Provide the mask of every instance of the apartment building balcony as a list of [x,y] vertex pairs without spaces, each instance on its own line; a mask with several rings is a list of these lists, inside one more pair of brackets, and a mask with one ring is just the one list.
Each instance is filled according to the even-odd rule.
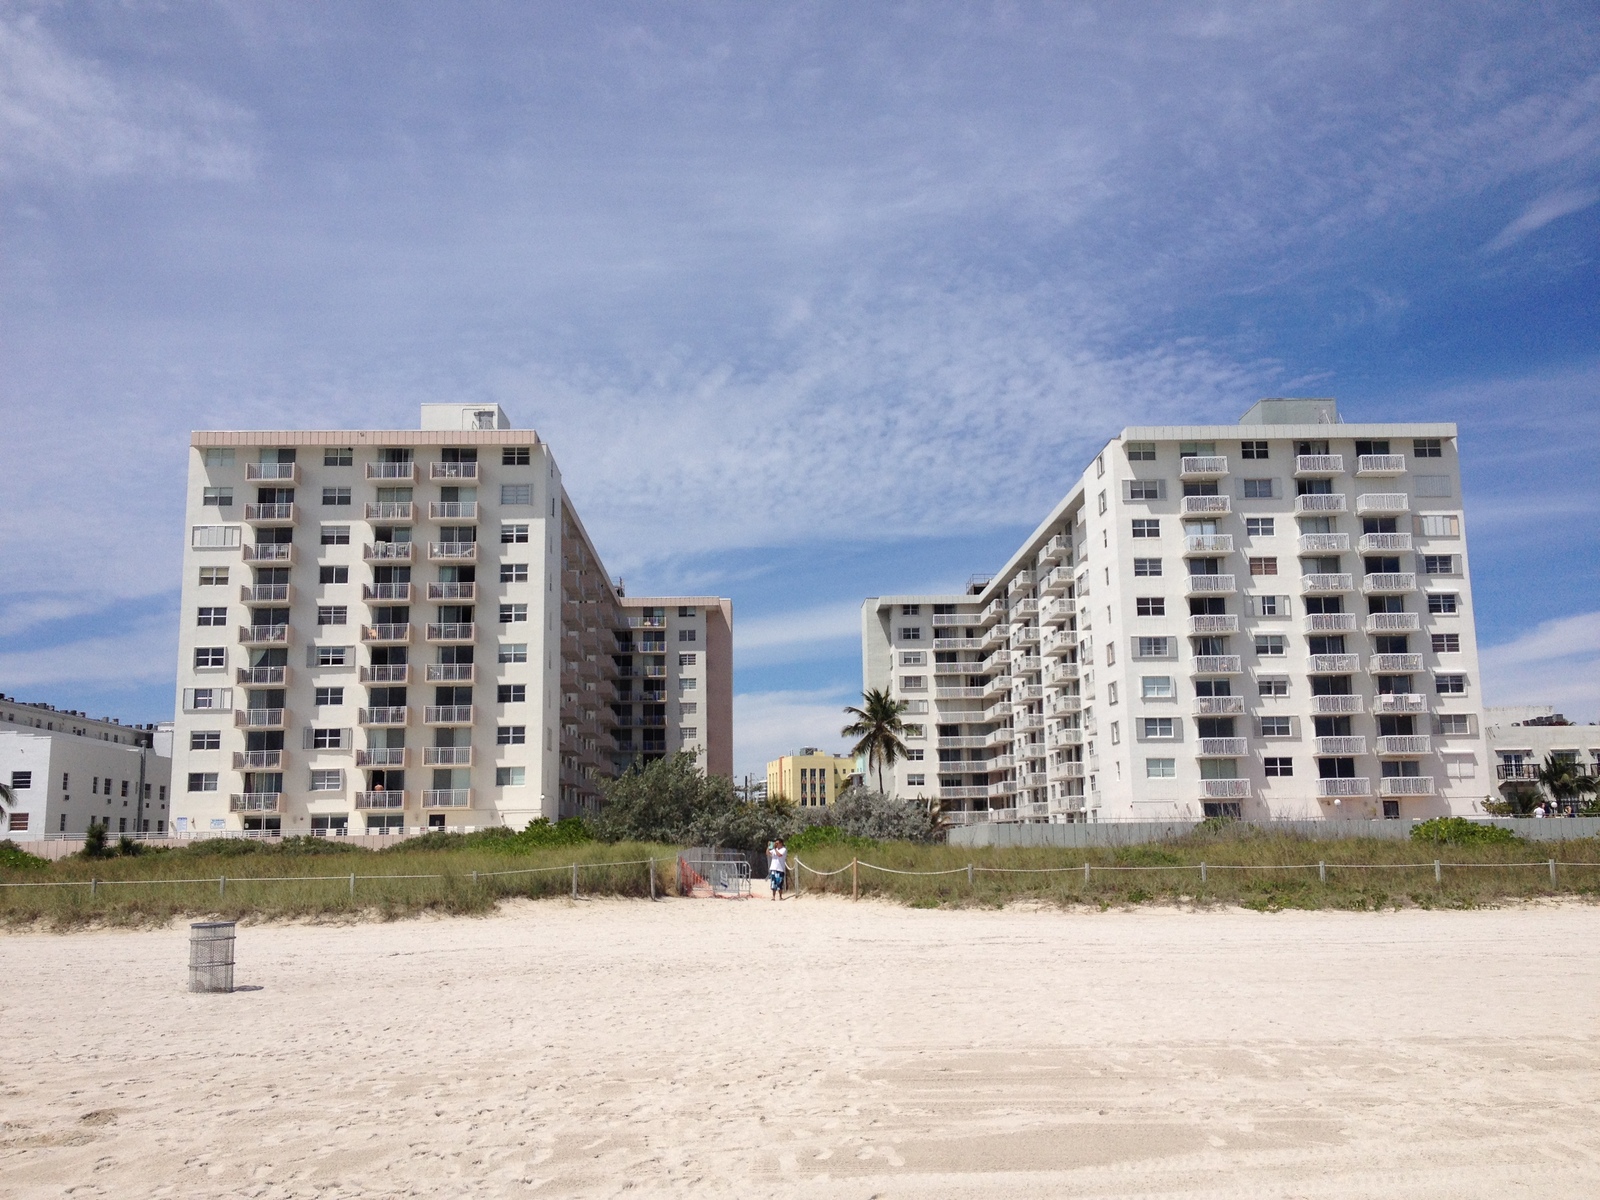
[[1307,670],[1309,674],[1351,674],[1359,670],[1359,656],[1352,653],[1337,653],[1335,654],[1316,654],[1309,657]]
[[1314,738],[1314,753],[1321,756],[1334,756],[1351,757],[1367,754],[1367,738],[1363,736],[1332,736]]
[[383,706],[385,707],[358,708],[358,725],[365,727],[404,727],[408,721],[408,706]]
[[258,526],[294,526],[298,519],[298,505],[291,503],[269,503],[267,504],[245,504],[244,509],[244,519],[246,523]]
[[371,480],[415,482],[418,474],[417,465],[413,462],[396,463],[380,462],[365,464],[365,479]]
[[290,643],[292,627],[286,624],[256,625],[238,627],[239,643],[244,646],[260,647],[284,646]]
[[1079,679],[1079,663],[1055,660],[1043,674],[1042,682],[1045,687],[1052,688],[1064,688]]
[[1041,654],[1046,657],[1058,658],[1070,655],[1078,645],[1077,634],[1075,630],[1052,628],[1041,639]]
[[1017,752],[1024,759],[1029,761],[1042,760],[1048,756],[1048,747],[1040,740],[1020,744]]
[[472,725],[474,721],[474,705],[447,705],[445,706],[425,706],[424,711],[424,721],[426,725],[443,727]]
[[415,520],[415,504],[411,502],[369,502],[364,505],[364,518],[369,521],[381,521],[387,523],[412,524]]
[[477,520],[478,506],[477,501],[431,501],[429,505],[429,519],[434,521],[451,520]]
[[1018,758],[1012,754],[1004,754],[981,760],[968,760],[964,762],[950,763],[941,763],[941,769],[947,769],[958,767],[965,769],[970,769],[988,773],[1011,770],[1018,765]]
[[241,602],[247,604],[257,604],[272,603],[283,604],[292,602],[293,588],[291,584],[262,584],[260,585],[243,585],[240,590]]
[[1325,455],[1298,455],[1295,460],[1294,477],[1299,478],[1326,478],[1344,474],[1343,454],[1327,454]]
[[236,671],[236,683],[242,686],[252,686],[261,687],[274,686],[279,687],[286,686],[292,678],[291,668],[284,666],[239,667]]
[[1308,634],[1350,633],[1355,631],[1357,626],[1356,614],[1350,613],[1313,613],[1305,616],[1303,623],[1303,631]]
[[936,614],[932,615],[932,624],[936,629],[954,627],[975,626],[979,624],[979,614],[975,612],[968,613]]
[[1374,696],[1373,712],[1377,714],[1408,714],[1421,713],[1427,710],[1426,699],[1423,695],[1415,693],[1387,693]]
[[1041,701],[1045,692],[1041,685],[1033,684],[1013,686],[1011,697],[1014,704],[1023,704]]
[[422,809],[464,809],[472,807],[472,788],[462,789],[425,789],[422,793]]
[[1240,737],[1224,737],[1220,738],[1201,738],[1198,742],[1197,757],[1212,757],[1235,758],[1244,756],[1248,752],[1247,739]]
[[1349,715],[1362,713],[1364,709],[1363,697],[1355,695],[1314,695],[1310,697],[1311,711],[1314,715]]
[[1350,535],[1346,533],[1317,533],[1301,535],[1298,539],[1298,553],[1305,554],[1343,553],[1350,551]]
[[1028,569],[1020,569],[1008,580],[1007,587],[1008,593],[1031,588],[1034,582],[1034,572]]
[[363,584],[362,592],[363,600],[369,603],[402,604],[410,603],[412,599],[412,585],[408,583],[392,583]]
[[1317,795],[1321,798],[1334,798],[1363,797],[1371,795],[1371,781],[1366,778],[1317,778]]
[[[1046,787],[1049,781],[1048,776],[1044,771],[1023,773],[1019,780],[1023,787],[1028,790]],[[1044,804],[1034,804],[1025,806],[1018,805],[1019,812],[1027,810],[1024,815],[1045,816]]]
[[427,599],[432,602],[447,601],[473,601],[476,597],[476,582],[430,582],[427,586]]
[[1221,800],[1242,799],[1251,797],[1251,785],[1249,779],[1212,779],[1200,781],[1200,794],[1204,799]]
[[1003,670],[1010,663],[1011,655],[1009,648],[1001,648],[995,650],[984,658],[980,663],[975,664],[978,674]]
[[1012,625],[1010,629],[1010,641],[1015,645],[1027,646],[1039,641],[1041,634],[1040,628],[1033,626]]
[[1042,670],[1043,660],[1039,655],[1030,655],[1014,654],[1011,662],[1010,669],[1013,676],[1026,675],[1037,675]]
[[631,615],[626,618],[626,627],[631,628],[643,628],[652,629],[665,627],[665,618],[652,615],[643,615],[635,616]]
[[1055,626],[1067,624],[1076,616],[1076,599],[1060,597],[1048,600],[1041,607],[1039,617],[1040,624],[1044,626]]
[[413,559],[413,542],[379,542],[364,545],[363,552],[364,561],[371,563],[411,563]]
[[448,747],[425,747],[423,751],[423,761],[425,766],[471,766],[473,761],[473,748],[469,746],[450,746]]
[[[1009,698],[998,701],[986,707],[983,711],[983,721],[988,722],[1000,721],[1012,713],[1012,705]],[[1010,740],[1011,730],[995,731],[1004,734],[1003,740]],[[992,733],[990,737],[996,737]]]
[[1401,653],[1399,654],[1375,654],[1369,657],[1369,670],[1374,673],[1385,674],[1397,674],[1419,672],[1424,668],[1421,654]]
[[1376,739],[1376,754],[1381,757],[1421,757],[1431,754],[1431,737],[1424,735],[1404,735],[1402,736],[1381,736]]
[[243,561],[247,563],[270,563],[276,565],[289,565],[294,563],[296,557],[294,545],[289,543],[245,543],[242,548]]
[[936,699],[943,700],[970,699],[983,699],[987,693],[987,688],[981,687],[956,686],[958,687],[935,687],[934,692]]
[[977,623],[981,626],[988,626],[1005,617],[1006,609],[1004,599],[997,598],[984,607],[979,616]]
[[359,678],[362,683],[371,684],[406,684],[409,679],[409,664],[377,664],[360,667]]
[[358,791],[354,793],[354,802],[356,810],[375,811],[387,811],[400,810],[405,807],[407,794],[406,790],[380,790]]
[[1231,574],[1191,574],[1186,577],[1185,589],[1187,595],[1206,595],[1231,594],[1237,592],[1235,576]]
[[1233,552],[1234,546],[1232,534],[1200,534],[1185,536],[1184,551],[1185,556],[1224,554]]
[[1195,614],[1188,617],[1188,629],[1191,634],[1235,634],[1239,628],[1239,617],[1233,614]]
[[1401,454],[1386,454],[1382,455],[1363,455],[1358,457],[1356,471],[1357,477],[1377,477],[1402,475],[1407,471],[1406,457]]
[[1065,534],[1055,534],[1040,549],[1037,559],[1038,563],[1042,566],[1058,563],[1071,554],[1072,545],[1070,537]]
[[1353,590],[1353,575],[1349,573],[1314,573],[1302,574],[1301,581],[1301,595],[1340,594]]
[[982,645],[981,639],[960,637],[962,638],[935,638],[934,647],[936,651],[978,651]]
[[1049,764],[1046,773],[1049,782],[1086,778],[1086,765],[1081,761],[1068,761]]
[[988,794],[991,799],[1015,796],[1022,789],[1019,781],[1012,779],[993,781],[988,785]]
[[1013,715],[1013,725],[1015,730],[1023,731],[1044,730],[1046,723],[1046,717],[1040,713],[1021,713]]
[[229,801],[229,812],[234,813],[278,813],[283,811],[282,802],[282,794],[277,792],[247,792],[231,794]]
[[1401,612],[1397,613],[1369,613],[1365,623],[1365,631],[1370,634],[1379,634],[1413,632],[1420,630],[1420,617],[1418,613]]
[[1540,768],[1538,763],[1502,763],[1496,766],[1496,778],[1501,782],[1533,783],[1538,781]]
[[1409,496],[1404,493],[1369,493],[1358,495],[1356,503],[1356,514],[1361,515],[1401,515],[1409,512]]
[[1192,661],[1191,672],[1197,674],[1238,674],[1242,673],[1241,657],[1237,655],[1196,655]]
[[232,756],[233,769],[237,771],[282,770],[284,763],[284,750],[266,750],[234,752]]
[[1009,692],[1013,682],[1011,675],[1007,674],[995,675],[987,680],[984,686],[980,691],[980,696],[991,696]]
[[235,711],[234,727],[249,730],[284,730],[287,725],[287,714],[285,708],[251,708]]
[[1004,644],[1010,637],[1010,626],[1006,624],[998,624],[987,629],[981,643],[984,649],[994,648]]
[[648,664],[638,669],[638,674],[645,678],[665,678],[668,669],[663,665]]
[[425,631],[425,641],[434,644],[467,644],[476,641],[476,624],[469,622],[444,622],[442,623],[427,623]]
[[1028,597],[1017,600],[1010,611],[1013,621],[1034,616],[1038,610],[1040,602],[1034,598]]
[[461,563],[476,562],[478,557],[478,544],[474,542],[429,542],[428,547],[428,560],[433,563]]
[[[952,800],[967,800],[986,799],[988,795],[988,786],[973,786],[969,785],[953,786],[940,785],[938,793],[941,801]],[[957,812],[942,813],[944,818],[954,824],[976,823],[987,819],[987,812]]]
[[1416,590],[1416,575],[1412,572],[1367,573],[1363,578],[1362,590],[1364,594],[1402,594]]
[[1373,533],[1362,535],[1357,545],[1361,553],[1410,552],[1413,548],[1413,539],[1411,533]]
[[475,462],[431,462],[429,473],[431,480],[475,480],[479,478],[479,464]]
[[265,482],[298,483],[300,478],[299,463],[247,463],[246,468],[246,479],[250,482]]
[[1194,698],[1193,713],[1197,716],[1227,716],[1242,715],[1245,710],[1245,701],[1243,696],[1203,696]]
[[981,662],[971,661],[960,661],[956,662],[937,662],[933,665],[932,672],[935,676],[963,676],[984,673],[985,668]]
[[1346,511],[1347,498],[1344,494],[1336,493],[1296,495],[1294,511],[1295,515],[1341,513]]
[[1047,751],[1083,745],[1085,740],[1084,731],[1080,728],[1057,728],[1046,730],[1045,747]]
[[1382,777],[1379,782],[1379,795],[1387,797],[1414,797],[1431,796],[1435,794],[1435,780],[1430,776],[1405,776],[1401,777]]
[[1180,479],[1188,481],[1218,479],[1228,474],[1228,461],[1225,455],[1209,455],[1207,456],[1187,456],[1180,459]]
[[962,735],[937,738],[937,749],[971,749],[982,748],[988,745],[987,738],[983,735]]
[[402,747],[356,749],[355,759],[357,767],[380,768],[402,768],[407,765],[408,751]]
[[408,623],[386,623],[388,624],[361,625],[361,642],[371,645],[401,645],[410,643],[412,626]]
[[1231,499],[1227,496],[1215,495],[1217,496],[1186,496],[1182,498],[1181,514],[1186,515],[1223,515],[1231,512]]

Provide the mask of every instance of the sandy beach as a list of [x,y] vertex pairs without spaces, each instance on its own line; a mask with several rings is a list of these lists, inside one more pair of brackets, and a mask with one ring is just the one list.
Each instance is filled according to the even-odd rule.
[[679,1195],[847,1197],[1042,1196],[1569,1196],[1600,1193],[1599,909],[1577,906],[1371,915],[1217,912],[924,911],[816,897],[795,902],[518,902],[493,918],[240,929],[238,993],[192,996],[184,990],[187,930],[0,936],[0,1185],[6,1197]]

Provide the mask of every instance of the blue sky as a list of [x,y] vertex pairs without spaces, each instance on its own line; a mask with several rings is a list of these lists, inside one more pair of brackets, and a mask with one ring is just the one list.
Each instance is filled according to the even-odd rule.
[[608,566],[635,590],[730,594],[736,609],[738,770],[803,741],[837,745],[838,709],[859,686],[857,605],[868,594],[956,585],[1001,563],[1107,437],[1131,422],[1232,420],[1259,395],[1336,395],[1347,418],[1459,421],[1488,699],[1552,701],[1587,720],[1600,716],[1600,497],[1593,455],[1600,428],[1600,12],[1592,4],[1254,5],[133,4],[81,2],[0,6],[0,690],[138,720],[170,716],[184,452],[190,428],[413,426],[422,400],[495,400],[550,441]]

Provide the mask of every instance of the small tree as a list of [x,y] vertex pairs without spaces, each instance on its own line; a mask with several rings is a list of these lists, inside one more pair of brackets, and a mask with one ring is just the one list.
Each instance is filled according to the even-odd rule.
[[1580,772],[1577,762],[1569,758],[1558,758],[1552,753],[1546,757],[1538,772],[1538,784],[1547,792],[1558,807],[1575,806],[1581,797],[1593,794],[1595,790],[1595,780]]
[[702,772],[693,753],[679,752],[641,767],[635,766],[605,787],[605,802],[594,824],[597,836],[606,841],[650,841],[684,844],[691,840],[697,824],[702,827],[738,805],[731,781],[719,776],[707,776]]
[[91,820],[86,831],[84,845],[81,853],[82,857],[93,859],[107,857],[109,853],[107,849],[107,838],[108,826]]
[[880,794],[885,792],[883,772],[885,766],[892,767],[907,752],[901,736],[905,731],[901,716],[908,706],[892,699],[885,689],[872,689],[863,693],[863,706],[847,706],[844,711],[857,719],[841,730],[842,736],[859,739],[851,751],[854,756],[864,756],[869,769],[876,769]]

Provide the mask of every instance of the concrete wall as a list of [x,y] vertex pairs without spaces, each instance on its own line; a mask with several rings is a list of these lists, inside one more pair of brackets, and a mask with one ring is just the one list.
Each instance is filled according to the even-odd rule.
[[[1060,824],[1024,823],[1018,822],[960,827],[949,831],[949,845],[978,848],[1011,846],[1081,848],[1140,844],[1175,839],[1192,831],[1200,823],[1189,821],[1119,822]],[[1368,820],[1244,822],[1255,828],[1314,839],[1330,839],[1364,837],[1408,840],[1415,823],[1407,820]],[[1557,841],[1600,836],[1600,817],[1560,819],[1500,818],[1479,822],[1511,829],[1518,836],[1531,841]]]

